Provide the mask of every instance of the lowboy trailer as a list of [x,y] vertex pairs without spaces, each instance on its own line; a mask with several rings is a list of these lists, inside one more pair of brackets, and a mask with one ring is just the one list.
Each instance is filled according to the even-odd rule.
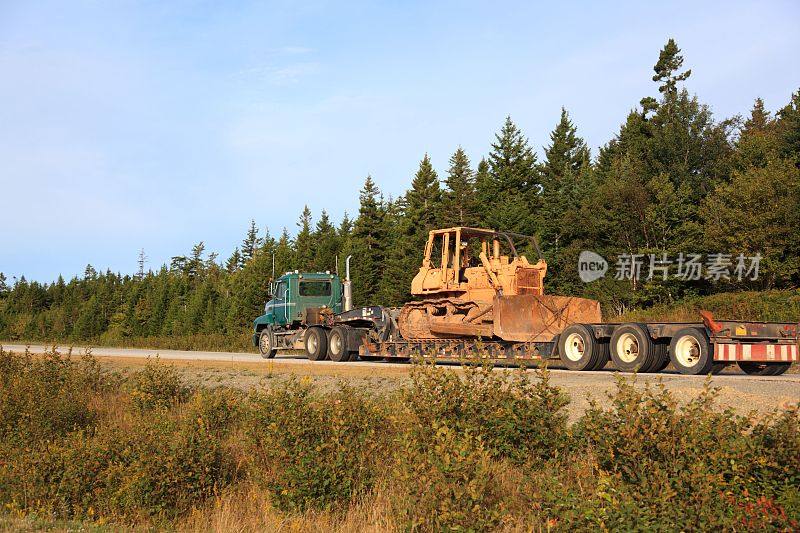
[[682,374],[699,375],[719,372],[728,365],[736,364],[747,374],[765,376],[782,374],[798,359],[798,324],[743,321],[716,321],[710,313],[701,312],[702,322],[690,323],[657,322],[645,323],[577,323],[569,325],[549,341],[521,342],[483,341],[479,339],[375,340],[366,334],[358,354],[369,359],[404,360],[414,357],[441,360],[458,360],[477,357],[490,359],[495,362],[516,364],[547,360],[557,361],[570,370],[585,371],[602,369],[611,361],[616,369],[625,372],[659,372],[672,363],[675,369]]

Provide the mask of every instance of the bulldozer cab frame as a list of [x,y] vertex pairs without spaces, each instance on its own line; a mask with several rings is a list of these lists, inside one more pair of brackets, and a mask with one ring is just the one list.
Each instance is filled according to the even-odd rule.
[[[474,294],[479,299],[491,299],[492,294],[517,293],[517,279],[511,280],[519,268],[531,271],[529,287],[521,277],[521,291],[542,294],[541,282],[546,270],[538,245],[533,237],[515,233],[468,227],[453,227],[430,231],[420,270],[412,283],[412,295],[423,295],[437,293],[451,293],[453,297],[477,290],[483,295]],[[529,241],[541,260],[535,265],[531,265],[524,256],[520,256],[515,245],[514,239]]]

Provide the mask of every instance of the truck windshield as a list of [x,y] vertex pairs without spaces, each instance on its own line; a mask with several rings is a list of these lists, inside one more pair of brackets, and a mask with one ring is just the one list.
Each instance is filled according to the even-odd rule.
[[331,296],[331,283],[328,281],[301,281],[299,284],[299,292],[300,296]]

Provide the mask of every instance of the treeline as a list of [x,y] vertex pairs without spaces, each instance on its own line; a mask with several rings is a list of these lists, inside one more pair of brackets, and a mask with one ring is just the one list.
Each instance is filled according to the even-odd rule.
[[[324,210],[315,222],[308,206],[301,214],[294,237],[285,228],[279,237],[259,231],[254,221],[243,242],[226,261],[206,252],[203,242],[155,272],[141,268],[137,275],[98,273],[89,265],[83,277],[43,284],[19,279],[11,285],[0,273],[0,339],[112,340],[195,335],[243,336],[251,320],[261,312],[273,266],[278,274],[288,270],[343,270],[344,258],[352,253],[355,304],[378,303],[395,306],[410,299],[409,282],[418,269],[429,229],[460,224],[487,227],[536,236],[549,267],[546,282],[549,293],[573,294],[599,299],[608,313],[616,314],[694,296],[741,289],[758,290],[797,287],[800,275],[800,90],[773,115],[758,98],[747,116],[715,120],[709,107],[682,86],[692,72],[684,68],[680,49],[672,39],[662,49],[654,69],[654,96],[646,96],[632,109],[614,137],[593,156],[564,108],[539,161],[530,141],[509,116],[495,136],[487,155],[475,164],[460,147],[451,155],[445,176],[438,175],[428,154],[424,155],[405,195],[386,198],[370,175],[361,190],[358,215],[335,224]],[[694,254],[728,254],[735,265],[737,255],[760,256],[758,275],[690,278],[647,276],[648,256],[668,259]],[[597,282],[583,283],[577,274],[578,255],[589,249],[609,259],[611,272]],[[642,277],[614,278],[614,263],[624,257],[644,257]],[[680,266],[671,263],[670,274]]]

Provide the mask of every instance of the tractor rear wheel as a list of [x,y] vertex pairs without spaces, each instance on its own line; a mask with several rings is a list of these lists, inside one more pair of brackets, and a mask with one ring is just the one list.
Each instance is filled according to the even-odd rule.
[[314,361],[318,361],[326,359],[328,354],[328,349],[327,336],[324,330],[320,327],[311,327],[306,331],[304,344],[308,359]]
[[328,337],[328,355],[331,360],[337,362],[346,362],[351,360],[351,354],[348,350],[347,341],[347,331],[341,326],[336,326],[330,330]]

